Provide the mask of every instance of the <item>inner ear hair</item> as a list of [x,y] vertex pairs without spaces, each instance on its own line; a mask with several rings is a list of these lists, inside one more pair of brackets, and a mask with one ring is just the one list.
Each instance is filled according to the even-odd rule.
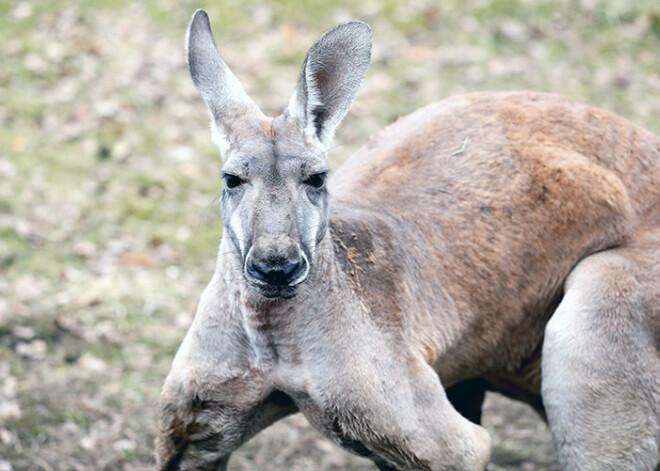
[[371,30],[367,24],[357,21],[340,25],[322,35],[310,50],[305,60],[299,82],[288,108],[289,113],[300,121],[307,135],[311,136],[325,146],[329,145],[339,124],[345,116],[356,96],[368,69],[371,55]]

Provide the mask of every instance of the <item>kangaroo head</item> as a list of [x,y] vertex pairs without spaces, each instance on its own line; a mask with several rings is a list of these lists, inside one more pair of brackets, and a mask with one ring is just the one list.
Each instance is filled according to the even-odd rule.
[[211,118],[212,137],[223,158],[223,185],[221,204],[224,231],[240,258],[244,280],[255,291],[268,298],[291,298],[297,294],[315,267],[315,253],[328,228],[327,150],[337,128],[353,101],[369,66],[371,45],[371,30],[365,23],[352,22],[338,26],[324,34],[311,48],[304,62],[300,79],[285,111],[274,119],[265,116],[245,92],[218,52],[206,13],[199,9],[193,16],[188,29],[187,42],[187,60],[192,79],[207,105]]

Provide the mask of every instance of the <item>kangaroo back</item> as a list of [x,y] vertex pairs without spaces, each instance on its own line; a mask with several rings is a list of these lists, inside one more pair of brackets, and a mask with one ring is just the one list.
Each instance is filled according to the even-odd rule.
[[[367,299],[382,299],[384,291],[401,320],[435,326],[436,330],[414,329],[415,344],[436,352],[444,350],[438,340],[446,330],[464,331],[469,325],[469,335],[482,341],[453,347],[453,362],[437,366],[446,385],[452,383],[474,369],[513,368],[538,349],[545,322],[561,297],[563,281],[578,261],[594,252],[622,244],[636,233],[660,222],[660,138],[625,119],[556,95],[525,92],[507,93],[478,93],[452,98],[421,109],[380,131],[339,169],[329,185],[334,199],[331,223],[336,239],[344,236],[343,244],[361,251],[350,234],[357,233],[377,247],[388,247],[381,257],[355,257],[359,270],[349,267],[365,280],[388,280],[388,288],[379,291],[363,280],[358,287]],[[438,303],[448,303],[436,288],[441,285],[456,308],[456,315],[437,316]],[[413,293],[405,303],[397,293]],[[383,218],[389,218],[388,231],[382,230]],[[388,319],[397,316],[387,309]],[[359,217],[350,216],[359,207]]]

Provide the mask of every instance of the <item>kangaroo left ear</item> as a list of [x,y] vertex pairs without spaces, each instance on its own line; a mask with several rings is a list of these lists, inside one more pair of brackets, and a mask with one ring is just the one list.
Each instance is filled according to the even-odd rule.
[[370,64],[372,36],[370,27],[366,23],[355,21],[340,25],[322,35],[308,52],[297,87],[287,107],[287,112],[301,123],[307,138],[318,140],[323,147],[328,147],[338,126],[348,111],[357,94]]

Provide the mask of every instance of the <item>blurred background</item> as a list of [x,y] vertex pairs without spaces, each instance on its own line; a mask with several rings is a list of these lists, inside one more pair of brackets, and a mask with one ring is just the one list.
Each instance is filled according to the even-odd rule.
[[[469,91],[529,89],[560,93],[623,115],[659,133],[660,127],[660,4],[655,0],[491,0],[399,1],[279,0],[267,3],[248,0],[159,0],[136,2],[117,0],[0,0],[0,470],[151,470],[156,400],[173,356],[193,316],[198,297],[211,275],[222,228],[218,208],[220,157],[210,141],[207,113],[186,71],[183,50],[186,24],[195,8],[207,8],[221,52],[247,90],[268,115],[280,113],[293,90],[306,51],[321,33],[340,22],[358,18],[371,23],[374,35],[373,63],[361,92],[339,132],[329,160],[335,168],[377,129],[422,105]],[[350,456],[322,438],[298,415],[283,421],[252,440],[232,458],[233,470],[375,470],[369,462]],[[484,421],[495,441],[492,470],[557,470],[548,429],[529,409],[496,396],[488,397]]]

